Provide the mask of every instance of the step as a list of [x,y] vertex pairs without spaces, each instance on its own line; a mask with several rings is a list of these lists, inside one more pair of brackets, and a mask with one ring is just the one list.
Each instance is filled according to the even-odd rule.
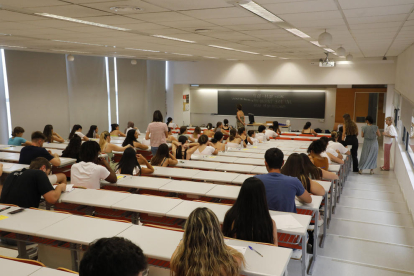
[[400,188],[398,184],[391,184],[365,183],[361,183],[351,182],[347,181],[345,185],[346,185],[346,189],[354,189],[370,191],[385,191],[390,192],[399,191],[400,193]]
[[344,206],[371,210],[386,211],[409,213],[408,209],[405,203],[406,202],[394,202],[381,200],[363,199],[355,198],[351,197],[341,196],[339,205]]
[[319,255],[327,257],[376,266],[401,271],[405,271],[414,272],[414,251],[412,247],[408,247],[367,241],[327,234],[324,248],[319,249]]
[[386,243],[390,243],[402,245],[414,246],[414,228],[380,225],[362,222],[358,222],[352,221],[333,218],[331,222],[329,230],[329,234],[331,234],[362,239]]
[[[318,256],[312,276],[348,276],[352,275],[361,276],[359,275],[368,276],[409,276],[410,274],[401,273],[394,271],[388,270],[351,262],[348,262],[343,260],[328,258],[329,257]],[[293,262],[289,262],[288,267],[288,275],[301,275],[300,267],[292,265]]]
[[385,185],[389,184],[390,185],[394,185],[398,184],[398,183],[397,179],[379,178],[373,177],[353,176],[349,175],[346,181],[346,183],[352,183],[371,184],[380,184]]
[[414,223],[411,214],[406,213],[386,212],[380,211],[355,208],[346,207],[338,205],[336,208],[336,211],[332,218],[344,219],[363,222],[379,224],[409,227],[414,227]]
[[349,189],[349,187],[346,188],[348,189],[344,189],[342,195],[348,197],[360,198],[365,199],[382,200],[398,202],[404,202],[404,199],[402,194],[398,191],[389,192],[385,191],[370,191],[354,189]]

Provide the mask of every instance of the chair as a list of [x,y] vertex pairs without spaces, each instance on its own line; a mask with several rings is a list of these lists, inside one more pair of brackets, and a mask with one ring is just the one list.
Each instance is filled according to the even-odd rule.
[[46,267],[43,263],[33,260],[27,259],[23,259],[8,257],[0,255],[0,258],[5,259],[6,259],[19,262],[42,267]]
[[57,269],[58,271],[62,271],[74,274],[79,274],[76,272],[62,267],[58,267]]

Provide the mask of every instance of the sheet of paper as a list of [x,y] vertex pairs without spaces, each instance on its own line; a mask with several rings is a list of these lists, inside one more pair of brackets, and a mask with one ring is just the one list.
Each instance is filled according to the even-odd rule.
[[[74,190],[73,186],[75,185],[73,184],[68,184],[67,183],[65,192],[70,192]],[[53,186],[56,190],[57,185],[53,185]]]
[[208,158],[209,158],[213,159],[217,157],[215,156],[209,156]]
[[3,165],[3,169],[8,169],[12,168],[14,164],[6,163],[2,163]]
[[117,179],[119,180],[124,178],[127,176],[123,175],[117,175]]
[[231,245],[227,245],[235,249],[239,252],[244,255],[247,249],[247,247],[239,246]]
[[277,229],[287,229],[302,228],[303,226],[291,215],[276,215],[271,218],[275,221]]

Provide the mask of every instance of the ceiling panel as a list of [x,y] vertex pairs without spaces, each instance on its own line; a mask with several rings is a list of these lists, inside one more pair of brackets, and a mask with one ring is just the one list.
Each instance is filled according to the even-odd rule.
[[[82,6],[88,7],[99,10],[107,12],[115,13],[120,14],[134,14],[147,13],[160,12],[169,11],[169,9],[163,8],[159,6],[148,3],[143,1],[137,0],[124,0],[120,1],[116,1],[104,2],[104,1],[96,3],[83,3]],[[118,6],[128,6],[140,8],[143,10],[141,11],[136,11],[118,12],[110,10],[111,7],[116,7]]]
[[414,0],[362,0],[364,1],[358,0],[338,0],[343,10],[344,9],[352,9],[377,7],[388,6],[400,5],[409,4],[414,4]]
[[206,19],[206,21],[219,25],[224,26],[247,24],[260,24],[268,21],[256,16],[247,16],[245,17],[230,18],[212,19]]
[[85,17],[81,19],[84,20],[98,23],[111,25],[130,24],[135,24],[144,22],[141,20],[119,15],[108,15],[104,16],[101,16]]
[[275,25],[267,23],[264,23],[260,24],[250,24],[244,25],[246,24],[236,25],[225,25],[224,27],[234,30],[242,31],[245,30],[262,30],[275,29],[279,28],[275,26]]
[[1,0],[0,5],[6,5],[21,8],[41,7],[45,6],[51,6],[68,5],[69,3],[57,0]]
[[401,5],[382,7],[366,8],[356,9],[344,10],[345,15],[347,18],[358,17],[382,16],[387,15],[403,14],[407,14],[410,13],[414,5],[410,4],[411,5]]
[[365,16],[357,17],[351,17],[347,18],[348,23],[352,25],[353,24],[366,24],[371,23],[376,24],[374,23],[394,22],[403,22],[408,14],[395,14],[393,15],[374,16],[370,16],[364,17]]
[[154,23],[158,22],[171,21],[194,20],[195,19],[191,17],[177,12],[159,12],[161,13],[156,13],[136,14],[129,14],[128,17],[134,18],[149,22],[154,22]]
[[267,4],[263,5],[266,9],[278,15],[288,14],[301,13],[307,13],[325,11],[337,11],[337,7],[334,1],[330,0],[317,0],[315,1],[293,2],[289,3]]
[[232,5],[227,3],[225,2],[227,1],[219,0],[190,0],[192,1],[186,0],[147,0],[148,3],[162,7],[172,10],[178,10],[182,11],[186,10],[209,9],[213,8],[232,7]]
[[231,7],[227,8],[207,9],[198,10],[182,11],[181,13],[194,18],[201,19],[208,19],[225,18],[238,17],[251,16],[252,14],[248,11],[240,7]]
[[290,23],[291,19],[292,20],[296,22],[303,21],[315,20],[338,19],[342,20],[342,16],[340,12],[338,11],[325,11],[327,12],[322,12],[304,13],[288,14],[284,14],[281,18]]
[[84,7],[76,5],[66,5],[64,6],[39,7],[31,8],[30,10],[34,12],[41,13],[48,13],[62,16],[78,18],[94,16],[97,16],[110,15],[111,13],[100,11],[86,7]]
[[188,20],[184,21],[166,21],[158,22],[159,25],[168,26],[166,27],[183,28],[193,28],[194,30],[200,28],[207,28],[210,26],[214,26],[214,24],[205,21],[199,20]]

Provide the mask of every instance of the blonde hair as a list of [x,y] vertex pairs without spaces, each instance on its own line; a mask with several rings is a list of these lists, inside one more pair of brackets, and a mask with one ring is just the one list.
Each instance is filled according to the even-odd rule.
[[201,128],[197,126],[198,127],[195,127],[193,134],[193,138],[198,138],[201,134]]
[[99,145],[101,149],[101,152],[104,153],[105,145],[106,147],[107,142],[106,140],[109,135],[110,137],[110,133],[107,131],[103,131],[100,135],[99,141]]
[[240,275],[240,266],[235,258],[239,259],[244,265],[244,259],[243,255],[233,248],[226,246],[223,235],[221,231],[219,222],[215,214],[209,208],[197,208],[191,213],[186,222],[184,229],[185,230],[181,245],[178,247],[176,255],[172,258],[170,265],[171,271],[170,275],[181,276],[207,276],[220,275],[224,274],[230,276]]
[[343,115],[346,135],[358,135],[358,128],[355,122],[353,122],[349,114],[345,114]]
[[337,140],[338,136],[338,135],[337,131],[332,131],[331,134],[331,140],[335,142]]

